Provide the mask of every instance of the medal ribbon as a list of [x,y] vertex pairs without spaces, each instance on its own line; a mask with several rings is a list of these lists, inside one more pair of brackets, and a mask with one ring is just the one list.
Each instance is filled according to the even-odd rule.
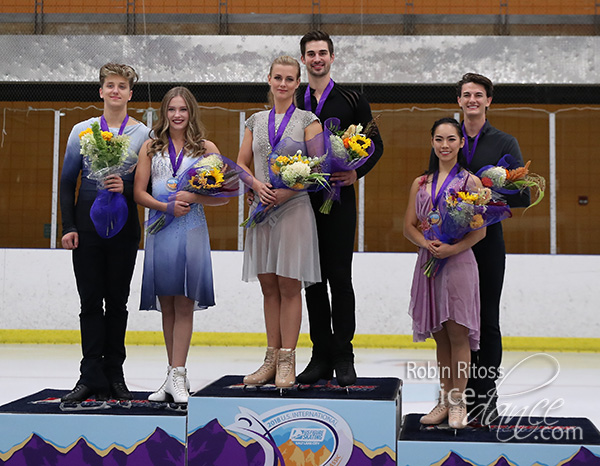
[[[105,118],[103,114],[100,118],[100,122],[101,130],[109,132],[109,127]],[[118,135],[120,135],[119,136],[123,134],[129,118],[129,115],[126,115],[120,127]]]
[[[332,89],[334,85],[334,82],[331,78],[323,93],[319,101],[316,109],[313,113],[319,118],[324,104]],[[307,86],[304,97],[305,110],[312,111],[312,104],[311,99],[310,86]]]
[[436,210],[440,200],[443,193],[450,183],[458,173],[460,167],[458,163],[456,163],[447,176],[439,191],[436,194],[437,180],[438,180],[439,170],[434,173],[432,181],[432,193],[431,198],[432,200],[433,210]]
[[183,146],[178,156],[177,154],[174,145],[169,135],[169,148],[168,146],[170,159],[173,170],[173,177],[175,177],[179,168],[181,165],[183,158],[183,152],[184,148]]
[[273,107],[269,114],[268,121],[268,126],[269,140],[272,150],[279,143],[286,128],[296,107],[294,104],[291,104],[284,116],[281,122],[277,131],[276,132],[275,125],[275,108]]
[[463,136],[465,140],[464,151],[466,156],[467,164],[470,165],[474,156],[479,139],[483,129],[483,125],[475,138],[472,149],[469,148],[469,138],[466,132],[465,126],[463,121],[462,128]]

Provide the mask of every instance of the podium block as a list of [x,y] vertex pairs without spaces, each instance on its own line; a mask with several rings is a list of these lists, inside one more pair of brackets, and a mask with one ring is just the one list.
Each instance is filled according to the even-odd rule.
[[420,414],[411,414],[405,416],[397,448],[397,465],[444,466],[473,465],[484,466],[508,465],[529,466],[551,466],[600,465],[600,433],[589,419],[581,418],[547,418],[526,416],[522,418],[500,418],[488,427],[468,428],[456,431],[448,428],[429,426],[421,426],[419,422]]
[[148,393],[134,392],[135,399],[129,403],[112,400],[103,403],[92,400],[76,404],[61,403],[60,398],[67,391],[47,389],[0,407],[0,464],[7,466],[26,466],[41,465],[64,466],[128,465],[185,466],[186,412],[179,410],[175,405],[164,403],[153,403],[146,401]]
[[281,464],[300,466],[306,465],[349,466],[392,466],[396,464],[396,443],[399,429],[401,398],[401,380],[394,378],[359,378],[354,386],[342,388],[332,383],[326,383],[286,390],[282,393],[273,386],[254,388],[243,387],[241,376],[228,375],[218,380],[193,395],[188,402],[188,466],[265,465]]

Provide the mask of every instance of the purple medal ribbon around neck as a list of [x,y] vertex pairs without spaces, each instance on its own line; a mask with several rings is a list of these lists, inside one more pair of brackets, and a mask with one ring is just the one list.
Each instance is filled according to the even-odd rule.
[[[331,78],[323,93],[320,99],[316,109],[313,113],[319,118],[324,104],[334,85],[334,82]],[[310,90],[310,86],[307,86],[304,97],[305,110],[312,111],[311,95]]]
[[[100,122],[101,130],[109,132],[110,130],[104,115],[103,114],[100,118]],[[118,135],[120,135],[119,136],[123,134],[128,121],[129,117],[130,116],[126,115],[120,127]]]
[[483,129],[483,125],[475,138],[472,149],[469,148],[469,138],[466,132],[465,126],[463,121],[462,128],[463,136],[465,141],[464,150],[466,156],[467,164],[470,165],[474,156],[480,135],[481,135]]
[[431,196],[433,208],[435,211],[443,193],[450,183],[458,173],[460,167],[458,163],[456,163],[447,176],[439,191],[436,195],[437,182],[439,173],[439,169],[434,173],[432,181],[432,192]]
[[178,156],[177,154],[174,145],[169,135],[169,154],[171,163],[173,170],[173,177],[175,177],[179,168],[181,165],[183,158],[183,154],[184,148],[183,146]]
[[269,114],[268,125],[269,140],[272,150],[280,142],[283,134],[287,126],[296,107],[292,103],[284,115],[284,116],[279,126],[278,131],[276,131],[275,126],[275,108],[273,107]]

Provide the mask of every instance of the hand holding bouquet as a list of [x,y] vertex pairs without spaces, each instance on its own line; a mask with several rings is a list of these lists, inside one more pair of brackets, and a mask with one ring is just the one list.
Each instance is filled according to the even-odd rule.
[[[447,192],[445,198],[439,207],[439,212],[431,212],[427,220],[421,225],[425,238],[429,240],[436,239],[444,243],[452,244],[457,242],[470,232],[491,224],[499,222],[512,216],[510,209],[505,203],[493,201],[491,189],[483,187],[475,191],[462,190],[458,191],[451,189]],[[435,277],[444,265],[447,259],[438,259],[432,256],[424,266],[424,273],[428,278]]]
[[121,230],[126,222],[128,215],[127,203],[123,194],[105,190],[104,181],[109,175],[116,175],[120,177],[134,170],[137,163],[137,155],[129,153],[130,138],[125,135],[114,136],[110,131],[102,131],[98,122],[94,121],[90,127],[80,133],[80,152],[84,157],[84,163],[89,166],[88,178],[97,181],[98,193],[90,211],[90,216],[99,235],[105,238],[113,237]]
[[[320,133],[311,140],[298,142],[290,138],[283,139],[268,157],[269,179],[271,186],[275,189],[290,189],[296,191],[315,191],[323,188],[330,189],[328,181],[330,175],[328,171],[329,167],[329,158],[323,144],[323,133]],[[241,225],[247,228],[251,228],[264,221],[275,206],[269,209],[267,205],[260,203]],[[312,156],[306,154],[314,154]]]
[[483,185],[501,194],[516,194],[528,188],[532,188],[536,193],[535,201],[528,206],[525,210],[540,203],[544,196],[545,186],[545,180],[542,176],[529,172],[529,166],[532,161],[528,161],[524,167],[518,167],[514,159],[510,154],[505,154],[497,165],[488,165],[484,167],[477,172],[477,176],[481,178]]
[[[178,176],[176,192],[165,196],[159,196],[158,200],[169,202],[173,200],[177,191],[186,191],[205,196],[224,197],[235,197],[245,192],[247,187],[251,185],[251,177],[241,167],[223,155],[214,153],[203,156],[191,167]],[[147,234],[155,234],[170,224],[175,216],[171,213],[159,212],[146,222]]]
[[[364,130],[361,124],[355,125],[351,125],[345,130],[340,130],[340,120],[336,118],[330,118],[325,121],[325,135],[331,157],[331,172],[349,171],[357,168],[364,164],[373,153],[375,149],[375,145],[370,137],[377,131],[377,127],[373,119]],[[341,185],[334,185],[327,195],[323,204],[320,209],[321,213],[328,214],[331,210],[334,201],[339,201]]]

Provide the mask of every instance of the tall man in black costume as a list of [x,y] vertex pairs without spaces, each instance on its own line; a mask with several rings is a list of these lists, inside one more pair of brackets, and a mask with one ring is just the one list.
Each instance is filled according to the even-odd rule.
[[[479,352],[473,352],[471,357],[472,369],[466,392],[467,399],[471,415],[479,418],[482,423],[489,424],[497,415],[496,407],[497,403],[496,381],[500,373],[500,366],[502,358],[502,344],[500,326],[500,301],[505,270],[505,246],[501,222],[487,227],[486,237],[472,248],[478,265],[480,285],[480,314],[481,318],[480,347]],[[468,168],[474,173],[487,165],[496,165],[504,155],[509,154],[523,167],[523,160],[519,145],[516,138],[495,128],[487,121],[486,113],[493,99],[493,83],[487,77],[473,73],[466,73],[457,84],[457,101],[463,112],[463,120],[462,127],[465,144],[463,151],[468,163]],[[508,196],[507,201],[511,207],[525,207],[529,205],[529,190],[522,193]],[[431,157],[435,157],[433,151]]]
[[[341,202],[334,202],[331,212],[326,215],[318,211],[324,200],[324,192],[310,193],[311,199],[316,218],[321,266],[322,282],[306,288],[306,299],[309,317],[310,335],[313,345],[311,362],[297,378],[298,383],[310,384],[322,379],[331,379],[334,369],[339,386],[353,385],[356,379],[352,341],[355,330],[355,298],[352,282],[352,261],[356,224],[356,203],[354,182],[372,169],[383,153],[383,143],[378,133],[373,139],[375,152],[364,165],[355,170],[333,173],[330,181],[341,185]],[[330,117],[339,118],[341,129],[360,122],[364,127],[372,120],[371,107],[363,95],[334,83],[330,76],[330,67],[334,60],[333,42],[326,32],[314,31],[303,36],[300,43],[302,61],[305,65],[308,73],[309,87],[301,91],[297,99],[300,108],[314,112],[323,123]],[[328,283],[331,291],[331,301],[328,292]]]

